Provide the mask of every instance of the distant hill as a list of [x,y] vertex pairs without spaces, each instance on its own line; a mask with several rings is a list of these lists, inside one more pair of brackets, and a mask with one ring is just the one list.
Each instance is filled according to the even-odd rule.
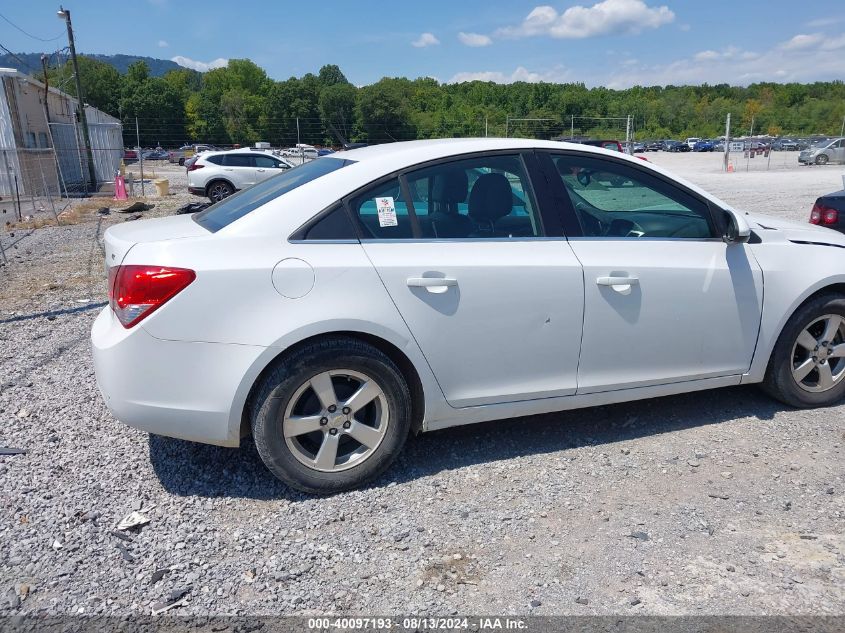
[[[139,60],[145,61],[150,70],[150,75],[155,77],[164,75],[167,71],[183,68],[173,61],[149,57],[126,55],[122,54],[110,55],[79,53],[82,55],[110,64],[122,74],[126,73],[129,65]],[[20,60],[9,54],[0,55],[0,67],[6,67],[15,68],[25,73],[32,74],[41,70],[41,53],[15,53]],[[55,64],[55,58],[51,58],[52,63]],[[22,60],[26,66],[21,65]]]

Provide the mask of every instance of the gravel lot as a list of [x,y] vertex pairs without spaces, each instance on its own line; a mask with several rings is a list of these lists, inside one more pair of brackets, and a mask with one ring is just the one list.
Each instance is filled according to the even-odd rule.
[[[295,494],[271,477],[248,441],[240,452],[150,436],[117,423],[105,409],[95,385],[88,340],[90,326],[105,295],[99,237],[107,226],[126,216],[91,214],[77,224],[2,235],[12,263],[0,268],[0,446],[25,448],[26,454],[0,456],[0,614],[144,614],[181,596],[175,614],[373,613],[390,614],[845,614],[845,406],[813,411],[793,411],[745,387],[492,423],[428,434],[412,439],[396,467],[368,488],[325,499]],[[740,207],[804,221],[816,196],[842,187],[842,167],[789,168],[796,154],[784,153],[772,171],[721,173],[719,155],[647,154],[650,158]],[[168,177],[174,194],[143,215],[166,214],[193,198],[185,192],[184,170],[162,166],[155,175]],[[117,532],[118,521],[138,510],[150,520],[142,527]]]

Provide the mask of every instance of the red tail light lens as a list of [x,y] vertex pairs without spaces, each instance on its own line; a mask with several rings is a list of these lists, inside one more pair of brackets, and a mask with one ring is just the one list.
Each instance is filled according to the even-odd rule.
[[838,210],[816,203],[811,210],[810,223],[820,225],[833,225],[838,223]]
[[154,266],[126,265],[109,268],[109,301],[112,309],[124,328],[129,329],[148,316],[195,280],[196,274],[193,270],[181,268]]
[[190,165],[189,165],[187,169],[187,171],[194,171],[202,168],[205,165],[194,163]]

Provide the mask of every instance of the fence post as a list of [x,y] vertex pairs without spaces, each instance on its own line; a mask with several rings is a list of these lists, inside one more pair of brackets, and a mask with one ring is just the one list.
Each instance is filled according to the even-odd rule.
[[136,128],[137,150],[140,169],[141,187],[141,196],[145,198],[145,192],[144,175],[142,150],[140,142],[139,126],[137,117],[135,117]]
[[726,117],[725,142],[725,148],[723,170],[727,172],[730,160],[730,133],[731,115],[729,112]]

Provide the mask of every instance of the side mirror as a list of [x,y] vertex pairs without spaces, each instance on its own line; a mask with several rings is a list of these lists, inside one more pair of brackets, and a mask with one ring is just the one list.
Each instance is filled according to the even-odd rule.
[[724,212],[724,231],[723,238],[726,243],[742,243],[747,242],[750,238],[750,228],[744,216],[737,212],[731,209],[726,209]]

